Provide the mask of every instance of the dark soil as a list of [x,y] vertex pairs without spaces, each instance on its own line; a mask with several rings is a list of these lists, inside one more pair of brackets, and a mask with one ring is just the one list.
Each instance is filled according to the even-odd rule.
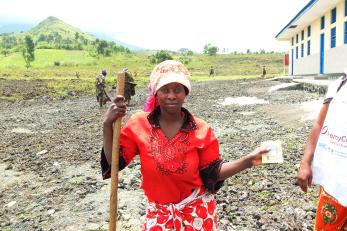
[[[102,142],[102,118],[107,108],[99,108],[93,95],[55,100],[44,96],[18,102],[0,101],[0,182],[0,230],[108,230],[109,180],[102,181],[99,166],[99,155]],[[296,175],[307,137],[313,121],[301,103],[319,99],[320,95],[297,90],[287,90],[268,92],[270,87],[282,83],[258,79],[233,81],[214,81],[193,83],[193,89],[184,106],[197,116],[206,120],[214,129],[220,143],[221,154],[225,160],[236,159],[258,147],[263,140],[281,140],[283,145],[284,163],[260,166],[243,172],[227,180],[217,196],[221,230],[312,230],[315,213],[315,203],[318,191],[316,186],[307,194],[302,193],[296,183]],[[119,230],[140,230],[145,211],[146,201],[141,190],[138,160],[136,159],[129,167],[120,173],[119,194]],[[222,105],[223,100],[228,97],[242,97],[254,97],[265,100],[269,104],[234,105]],[[142,109],[148,91],[138,88],[128,108],[128,116]],[[3,94],[11,94],[25,86],[18,86],[13,88],[2,87]],[[34,83],[25,87],[44,88],[44,84]]]

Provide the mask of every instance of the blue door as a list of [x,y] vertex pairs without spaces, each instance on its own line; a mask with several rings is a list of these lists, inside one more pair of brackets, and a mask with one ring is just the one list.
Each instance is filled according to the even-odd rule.
[[291,52],[291,75],[293,75],[294,63],[294,49],[292,49]]
[[323,74],[324,72],[324,36],[325,38],[324,34],[325,33],[321,34],[320,39],[320,74]]

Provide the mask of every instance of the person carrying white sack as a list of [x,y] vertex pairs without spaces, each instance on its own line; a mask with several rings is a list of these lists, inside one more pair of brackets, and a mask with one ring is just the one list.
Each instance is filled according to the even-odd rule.
[[297,176],[298,183],[303,192],[307,192],[308,187],[311,187],[312,183],[320,185],[320,191],[316,214],[314,229],[316,231],[325,230],[323,231],[334,230],[347,230],[347,83],[347,67],[343,75],[329,86],[322,106],[318,117],[308,137],[305,150]]

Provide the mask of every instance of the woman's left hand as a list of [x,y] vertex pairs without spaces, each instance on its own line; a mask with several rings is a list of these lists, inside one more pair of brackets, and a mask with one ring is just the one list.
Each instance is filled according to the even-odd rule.
[[257,148],[249,154],[247,156],[250,162],[251,167],[255,166],[263,164],[262,163],[262,155],[269,152],[272,149],[268,148]]

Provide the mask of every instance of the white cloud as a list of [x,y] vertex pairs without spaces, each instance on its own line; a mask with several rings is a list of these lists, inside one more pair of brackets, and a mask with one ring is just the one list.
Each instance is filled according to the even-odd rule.
[[28,0],[0,0],[0,18],[9,18],[16,21],[37,23],[49,16],[55,16],[69,24],[88,32],[95,31],[106,32],[113,35],[117,40],[151,49],[177,49],[186,47],[200,52],[207,42],[217,46],[221,49],[226,48],[230,51],[246,51],[246,49],[257,50],[264,49],[268,51],[282,51],[288,49],[288,43],[279,42],[273,37],[307,4],[308,0],[250,0],[246,1],[232,0],[177,0],[173,1],[157,0],[128,0],[124,1],[110,0]]

